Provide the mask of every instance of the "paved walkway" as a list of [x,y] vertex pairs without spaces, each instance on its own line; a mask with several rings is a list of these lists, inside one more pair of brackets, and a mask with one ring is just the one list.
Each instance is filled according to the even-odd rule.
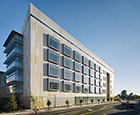
[[[27,109],[27,110],[20,112],[6,113],[4,113],[0,114],[1,115],[25,115],[34,114],[35,112],[31,109]],[[60,110],[69,109],[66,107],[61,107],[59,108],[51,108],[50,110],[44,109],[39,109],[39,110],[38,114],[39,113],[50,111],[55,111]],[[94,106],[99,104],[89,104],[87,105],[82,105],[83,108],[84,107],[85,107],[93,105]],[[77,108],[81,107],[82,106],[70,106],[69,108]],[[100,103],[100,106],[102,104],[115,103],[117,102],[107,102],[105,103]],[[140,115],[140,114],[139,113],[139,115]]]

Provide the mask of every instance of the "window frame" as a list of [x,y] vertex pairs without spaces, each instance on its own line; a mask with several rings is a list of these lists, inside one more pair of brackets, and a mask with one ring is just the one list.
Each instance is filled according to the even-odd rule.
[[[82,75],[82,83],[87,84],[89,83],[89,77],[85,75]],[[85,82],[85,80],[86,80],[86,81]]]
[[[60,57],[59,53],[56,52],[50,49],[47,50],[48,54],[48,61],[54,63],[55,64],[59,64],[60,62]],[[54,56],[58,56],[55,58],[58,58],[58,62],[54,62],[56,61],[50,59],[51,52],[52,53],[56,55]]]
[[[72,82],[62,81],[63,85],[61,86],[63,86],[63,90],[64,92],[68,92],[72,91]],[[71,86],[70,89],[71,90],[66,90],[65,88],[65,84],[67,84]]]
[[[82,81],[81,78],[82,80],[82,75],[78,73],[74,72],[74,81],[77,82],[81,82]],[[76,80],[76,75],[78,75],[78,78],[80,75],[80,80]]]
[[[48,42],[48,47],[49,47],[57,51],[61,50],[60,49],[60,41],[54,37],[50,35],[48,35],[48,40],[47,44]],[[52,40],[57,41],[58,45],[58,48],[56,48],[50,45],[50,39],[54,39]]]
[[[46,86],[48,86],[48,90],[51,91],[58,91],[60,88],[60,81],[56,79],[52,79],[48,78],[47,81],[48,85]],[[50,80],[53,80],[58,82],[58,89],[50,89]]]
[[[82,66],[82,73],[86,75],[88,75],[89,71],[88,72],[88,67],[86,66]],[[87,69],[87,73],[86,71]]]
[[[65,68],[71,69],[72,67],[72,60],[69,58],[64,56],[62,57],[63,61],[62,60],[63,64],[63,67],[67,67]],[[71,63],[71,67],[67,66],[65,63],[65,59],[69,60]]]
[[89,67],[93,69],[94,69],[94,62],[90,60],[89,61]]
[[[49,63],[48,66],[48,76],[59,78],[60,74],[60,68],[57,66]],[[50,68],[51,66],[56,67],[58,71],[58,75],[54,75],[50,74]]]
[[[95,91],[94,90],[94,86],[89,86],[89,93],[93,94]],[[93,88],[93,91],[91,91],[91,88]]]
[[[89,83],[90,85],[94,85],[94,78],[89,77]],[[92,81],[92,82],[91,83],[91,81]]]
[[[63,68],[62,70],[63,72],[62,77],[63,75],[63,79],[68,80],[72,80],[72,72],[70,70]],[[66,72],[65,74],[66,71],[70,73],[71,74],[71,78],[66,78],[66,74],[65,76]]]
[[87,66],[89,65],[89,61],[88,58],[87,58],[84,56],[82,56],[82,64],[83,64]]
[[[75,61],[74,64],[74,70],[78,72],[81,72],[81,64]],[[80,66],[80,70],[76,69],[76,65]]]
[[[64,44],[62,44],[62,53],[66,56],[67,56],[71,58],[72,56],[72,48],[71,48],[68,46]],[[68,48],[69,51],[70,49],[70,54],[68,54],[64,51],[67,49],[64,48]]]
[[[82,92],[84,93],[88,93],[89,92],[89,88],[88,85],[83,84],[82,87]],[[85,90],[85,86],[88,90],[86,92]]]
[[[82,58],[81,54],[76,51],[73,51],[74,55],[73,57],[74,59],[75,60],[79,62],[81,62],[81,56]],[[75,58],[77,57],[78,54],[80,57],[80,59]]]
[[[74,83],[74,92],[76,93],[80,93],[81,91],[81,84],[77,83]],[[78,91],[76,90],[76,86],[80,87],[80,91]]]

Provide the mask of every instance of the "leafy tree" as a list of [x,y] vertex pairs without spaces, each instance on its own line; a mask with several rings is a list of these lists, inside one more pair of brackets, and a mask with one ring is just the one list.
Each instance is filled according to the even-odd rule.
[[83,101],[84,100],[80,99],[80,107],[81,105]]
[[17,103],[15,97],[15,95],[13,94],[11,94],[8,101],[7,105],[8,107],[8,111],[13,111],[17,110]]
[[69,107],[69,103],[68,98],[65,103],[67,104],[67,109]]
[[128,99],[132,100],[133,99],[134,99],[132,91],[128,96]]
[[93,104],[93,99],[91,99],[91,103]]
[[48,107],[48,111],[50,109],[49,106],[51,105],[51,101],[49,99],[47,102]]
[[100,103],[100,99],[98,99],[98,103]]
[[139,99],[140,97],[139,95],[134,95],[134,97],[133,95],[134,99]]
[[121,99],[126,99],[127,97],[127,90],[123,90],[120,95]]

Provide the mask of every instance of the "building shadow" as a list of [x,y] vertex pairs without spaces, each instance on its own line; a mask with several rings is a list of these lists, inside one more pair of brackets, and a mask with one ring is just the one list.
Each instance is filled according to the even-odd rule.
[[134,104],[134,107],[130,109],[127,108],[126,105],[120,105],[114,106],[114,109],[117,110],[113,112],[115,113],[106,114],[109,115],[137,115],[139,111],[138,107],[140,107],[140,105],[136,104]]

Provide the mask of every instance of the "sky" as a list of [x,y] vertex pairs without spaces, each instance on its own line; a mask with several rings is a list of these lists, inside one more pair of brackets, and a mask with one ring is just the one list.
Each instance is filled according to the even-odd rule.
[[115,95],[119,93],[125,88],[128,92],[128,93],[132,92],[140,95],[140,0],[1,0],[0,3],[0,71],[5,71],[5,65],[2,65],[5,59],[5,55],[3,53],[4,49],[3,45],[11,30],[15,30],[20,32],[30,3],[34,5],[70,34],[81,43],[114,69],[114,73],[115,81],[114,87]]

